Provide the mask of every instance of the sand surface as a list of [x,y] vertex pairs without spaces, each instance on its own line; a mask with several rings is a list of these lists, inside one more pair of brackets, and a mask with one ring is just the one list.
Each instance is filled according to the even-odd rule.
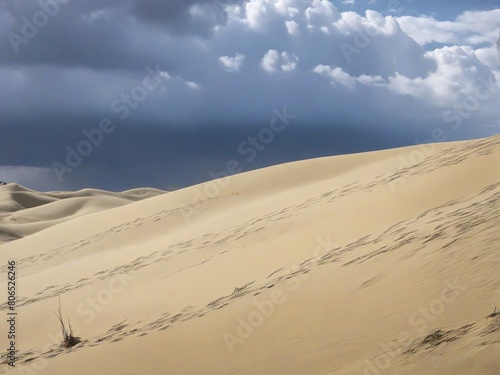
[[[119,193],[92,190],[40,193],[12,184],[0,187],[0,292],[2,348],[7,348],[7,260],[17,261],[17,368],[7,366],[3,355],[0,373],[19,374],[313,374],[346,375],[401,374],[498,375],[500,366],[500,314],[492,314],[496,305],[500,311],[499,197],[500,193],[500,136],[485,139],[405,148],[288,163],[166,193],[151,188]],[[64,315],[83,342],[70,349],[61,348],[59,326],[55,314],[60,294]]]

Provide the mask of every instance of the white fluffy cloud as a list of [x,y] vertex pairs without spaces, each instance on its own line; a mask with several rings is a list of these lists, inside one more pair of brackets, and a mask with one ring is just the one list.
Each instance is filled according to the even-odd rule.
[[[375,88],[385,95],[390,94],[413,97],[429,108],[450,108],[467,100],[471,96],[480,101],[492,98],[498,89],[496,83],[492,80],[487,68],[481,63],[471,47],[455,47],[446,47],[426,53],[426,57],[436,62],[437,69],[424,77],[409,78],[396,72],[385,80],[379,76],[362,75],[358,76],[352,76],[344,71],[339,67],[333,67],[325,65],[319,65],[314,68],[314,72],[328,79],[332,85],[341,85],[351,90],[355,90],[361,86]],[[483,93],[478,95],[478,90]]]
[[270,49],[264,56],[261,61],[261,66],[263,70],[270,74],[274,73],[278,71],[289,72],[293,71],[297,66],[299,59],[295,54],[291,54],[287,52],[282,52],[281,54],[276,50]]
[[219,60],[224,67],[227,72],[239,72],[245,58],[245,55],[237,53],[234,57],[224,56],[220,57]]
[[332,3],[327,0],[313,0],[311,5],[305,10],[305,15],[308,23],[307,27],[311,29],[318,27],[320,28],[325,27],[327,28],[332,25],[332,23],[340,19],[340,15],[336,7]]
[[266,72],[271,74],[272,73],[276,72],[278,61],[279,63],[280,56],[277,50],[269,50],[264,56],[261,61],[261,66]]
[[[274,46],[280,40],[287,52],[280,52],[275,48],[270,48],[260,60],[260,67],[268,73],[271,81],[274,73],[293,70],[303,75],[303,80],[307,80],[311,73],[323,77],[330,83],[332,100],[344,91],[358,97],[358,103],[374,104],[377,109],[381,97],[390,102],[406,101],[407,108],[403,111],[395,105],[386,107],[397,117],[400,110],[402,116],[408,116],[410,112],[416,115],[424,113],[434,117],[436,121],[443,121],[443,114],[447,109],[460,107],[468,97],[477,97],[477,92],[485,87],[491,95],[483,95],[479,108],[466,114],[473,124],[473,116],[495,118],[496,114],[494,103],[495,93],[498,87],[491,75],[500,78],[496,66],[500,65],[495,54],[495,43],[498,37],[498,20],[500,16],[500,9],[486,12],[465,12],[454,21],[438,21],[428,17],[400,17],[384,16],[368,9],[364,16],[351,12],[340,13],[332,3],[326,0],[282,0],[251,0],[246,5],[246,11],[227,26],[235,27],[244,21],[257,31],[271,34]],[[432,42],[440,42],[448,45],[427,51],[424,46]],[[252,34],[239,40],[254,40]],[[293,13],[287,12],[289,8],[298,9]],[[329,92],[317,87],[318,92]]]
[[494,43],[498,37],[498,29],[500,25],[500,9],[495,9],[497,10],[476,12],[466,11],[454,21],[439,21],[429,17],[400,16],[397,20],[403,30],[421,45],[424,45],[432,42],[458,44],[477,45],[483,43]]
[[289,20],[291,21],[285,21],[285,25],[289,34],[293,35],[297,35],[299,32],[299,24],[293,20]]
[[186,85],[190,88],[194,90],[197,90],[201,88],[201,87],[198,83],[191,81],[186,81]]
[[339,67],[333,68],[329,66],[325,65],[319,65],[313,69],[314,72],[329,78],[331,79],[331,83],[334,85],[338,83],[350,89],[355,89],[355,79],[345,72]]

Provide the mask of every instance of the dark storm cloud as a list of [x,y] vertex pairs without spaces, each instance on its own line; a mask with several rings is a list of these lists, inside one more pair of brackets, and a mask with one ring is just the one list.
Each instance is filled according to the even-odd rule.
[[[467,97],[477,98],[475,89],[481,77],[491,73],[492,59],[485,43],[477,58],[474,48],[454,46],[427,51],[398,26],[394,19],[385,19],[377,13],[339,13],[327,0],[249,0],[239,11],[223,8],[224,3],[237,4],[235,0],[164,0],[73,0],[64,5],[64,0],[44,0],[42,4],[60,4],[44,12],[52,14],[46,25],[38,27],[34,36],[25,35],[41,8],[39,1],[23,0],[5,0],[0,15],[0,172],[41,189],[74,189],[88,186],[119,190],[145,185],[171,189],[210,179],[209,172],[223,170],[228,161],[234,159],[246,170],[299,159],[408,145],[429,137],[435,127],[445,127],[448,140],[490,135],[496,129],[477,126],[484,123],[495,125],[493,85],[483,88],[477,109],[464,111]],[[82,130],[96,129],[103,118],[112,119],[116,129],[60,182],[51,168],[54,162],[64,163],[68,147],[75,148],[83,139]],[[281,110],[286,106],[297,118],[249,163],[238,151],[238,146],[269,123],[275,109]],[[162,83],[139,100],[130,100],[143,92],[143,80],[149,68],[162,76]],[[484,37],[490,31],[489,23],[462,22],[459,26],[468,35]],[[443,113],[451,110],[452,125],[458,116],[462,126],[455,133],[449,130],[450,123],[443,120]],[[25,38],[14,51],[12,33]],[[417,31],[419,18],[405,20]],[[352,53],[347,59],[342,45],[348,45]],[[494,13],[482,15],[483,21],[495,17]],[[458,32],[459,45],[467,44]]]
[[[96,187],[112,190],[122,190],[143,186],[154,186],[164,189],[175,189],[211,179],[210,172],[217,173],[226,170],[227,163],[234,159],[244,172],[270,165],[309,158],[408,145],[407,135],[400,132],[383,133],[378,130],[341,124],[305,124],[297,119],[281,132],[276,134],[273,141],[260,151],[247,144],[244,150],[255,149],[255,154],[238,152],[238,147],[270,124],[241,123],[236,126],[222,126],[207,123],[189,127],[162,127],[157,124],[150,124],[129,122],[121,124],[72,172],[64,175],[63,181],[59,182],[50,166],[55,161],[64,162],[67,155],[66,146],[73,148],[83,139],[81,131],[99,122],[100,118],[51,117],[38,119],[45,124],[42,128],[29,122],[12,121],[9,126],[0,126],[0,159],[4,165],[24,165],[48,169],[44,178],[28,187],[42,189],[50,185],[52,190],[78,189],[83,186]],[[71,123],[71,127],[60,127],[60,122]]]
[[[177,44],[187,41],[175,40],[173,36],[180,37],[199,36],[208,37],[218,21],[214,2],[205,0],[198,1],[114,0],[73,0],[64,5],[64,0],[52,0],[44,1],[16,0],[4,0],[5,4],[0,9],[0,21],[4,23],[0,27],[0,65],[25,64],[49,64],[65,66],[83,66],[98,69],[141,69],[150,61],[162,62],[172,69],[181,65],[175,58]],[[37,21],[36,15],[42,13],[47,14],[48,22],[43,27],[36,27]],[[200,11],[194,14],[190,12],[191,7],[197,4],[201,6]]]
[[24,0],[3,0],[1,5],[3,10],[9,13],[18,23],[23,16],[31,19],[36,12],[43,9],[50,13],[47,9],[51,9],[58,15],[57,7],[68,20],[75,20],[86,16],[101,15],[122,20],[134,15],[141,21],[147,23],[153,22],[164,27],[176,26],[184,32],[190,33],[190,26],[195,26],[192,21],[198,16],[189,11],[194,5],[198,5],[207,10],[216,8],[218,4],[242,2],[237,0],[170,0],[166,1],[162,0],[44,0],[40,1]]
[[[218,20],[216,16],[217,4],[214,0],[171,0],[167,1],[157,0],[143,0],[135,3],[133,9],[134,14],[141,20],[150,23],[152,22],[161,27],[165,27],[170,32],[174,34],[181,34],[186,33],[204,35],[210,34],[213,27]],[[189,11],[193,5],[200,5],[198,16],[195,16]]]

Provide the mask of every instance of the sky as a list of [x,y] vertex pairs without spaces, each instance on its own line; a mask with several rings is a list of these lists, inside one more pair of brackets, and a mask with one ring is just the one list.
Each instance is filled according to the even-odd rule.
[[145,186],[174,190],[221,176],[302,159],[398,147],[434,141],[451,141],[484,137],[499,134],[500,30],[500,2],[492,0],[457,1],[403,0],[67,0],[0,0],[0,181],[15,182],[36,190],[72,190],[90,187],[118,191]]

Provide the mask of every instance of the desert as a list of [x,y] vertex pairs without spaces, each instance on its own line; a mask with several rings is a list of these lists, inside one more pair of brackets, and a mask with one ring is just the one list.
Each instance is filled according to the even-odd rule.
[[[287,163],[229,177],[218,195],[196,205],[196,214],[186,216],[182,210],[192,209],[193,189],[203,190],[203,185],[168,192],[146,189],[117,193],[94,191],[39,193],[11,183],[0,187],[2,214],[1,287],[6,289],[7,261],[16,261],[19,350],[15,370],[2,361],[1,373],[46,374],[404,374],[497,374],[500,342],[498,216],[500,137],[436,144],[434,154],[409,167],[400,170],[398,159],[418,150],[419,146]],[[56,316],[59,297],[64,317],[82,342],[64,349]]]

